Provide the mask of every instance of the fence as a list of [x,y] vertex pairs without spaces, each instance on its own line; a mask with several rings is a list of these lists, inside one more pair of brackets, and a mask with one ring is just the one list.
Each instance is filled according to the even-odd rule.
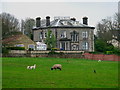
[[96,54],[84,53],[84,58],[86,59],[97,60],[101,60],[114,61],[120,61],[120,56],[114,55],[108,55],[100,54]]

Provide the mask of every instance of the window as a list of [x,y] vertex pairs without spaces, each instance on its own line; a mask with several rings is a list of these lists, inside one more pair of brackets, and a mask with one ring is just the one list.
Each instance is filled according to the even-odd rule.
[[63,25],[67,25],[67,21],[63,21],[63,23],[62,21]]
[[40,32],[39,37],[41,40],[42,38],[42,34],[44,33]]
[[47,33],[45,31],[44,33],[44,38],[46,38],[47,37]]
[[82,37],[84,38],[88,38],[88,32],[86,31],[84,32],[82,32]]
[[74,41],[78,41],[78,33],[75,31],[74,30],[71,34],[71,40]]
[[66,38],[66,31],[62,31],[61,36],[61,38]]
[[22,44],[17,44],[16,47],[24,47],[24,45]]
[[35,49],[35,45],[29,44],[31,45],[28,45],[29,50],[30,49],[34,49],[33,50]]
[[82,45],[82,49],[84,50],[88,50],[88,42],[83,42]]

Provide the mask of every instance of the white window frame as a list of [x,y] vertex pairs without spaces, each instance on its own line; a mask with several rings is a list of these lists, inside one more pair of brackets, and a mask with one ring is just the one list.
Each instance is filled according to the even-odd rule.
[[88,38],[88,32],[86,31],[84,32],[82,32],[82,38]]
[[88,42],[83,42],[82,45],[82,49],[84,50],[88,50]]
[[39,36],[39,38],[42,39],[42,35],[40,31]]
[[67,35],[66,31],[62,31],[61,35],[59,36],[62,38],[66,38],[67,36]]
[[47,33],[45,31],[44,34],[44,38],[46,38]]
[[64,33],[64,38],[66,38],[66,34],[67,36],[66,31],[62,32]]

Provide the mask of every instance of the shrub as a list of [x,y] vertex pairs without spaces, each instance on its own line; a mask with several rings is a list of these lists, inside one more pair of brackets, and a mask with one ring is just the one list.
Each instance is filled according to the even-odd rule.
[[113,52],[115,52],[113,53],[120,56],[120,49],[118,48],[114,48]]
[[2,50],[2,54],[8,54],[9,52],[9,50],[5,47],[3,47]]
[[65,53],[61,52],[56,52],[53,50],[52,50],[47,54],[52,55],[57,54],[62,55]]
[[47,50],[51,50],[51,48],[47,48]]
[[93,52],[88,52],[91,54],[103,54],[103,52],[100,52],[97,51]]
[[6,49],[11,50],[25,50],[25,47],[6,47]]
[[33,48],[29,48],[29,51],[35,50]]
[[53,48],[50,50],[61,50],[58,48]]
[[107,55],[112,54],[113,54],[113,51],[106,51],[107,52],[104,54],[109,54]]

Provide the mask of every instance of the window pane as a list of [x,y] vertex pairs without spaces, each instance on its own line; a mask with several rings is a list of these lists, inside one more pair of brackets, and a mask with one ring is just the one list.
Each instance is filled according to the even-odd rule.
[[29,48],[34,48],[34,45],[29,45]]
[[23,44],[20,44],[16,45],[16,47],[24,47],[24,45]]

